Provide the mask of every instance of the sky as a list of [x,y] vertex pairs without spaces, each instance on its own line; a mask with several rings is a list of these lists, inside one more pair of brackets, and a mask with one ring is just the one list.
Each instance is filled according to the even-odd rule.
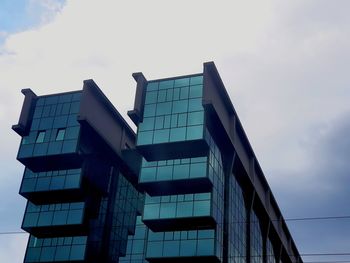
[[[348,72],[350,67],[350,2],[345,0],[329,1],[324,0],[262,1],[179,1],[59,0],[0,0],[0,163],[2,170],[0,177],[0,232],[19,231],[26,201],[18,193],[24,167],[16,159],[20,138],[11,128],[18,120],[24,97],[20,90],[29,87],[38,95],[82,89],[84,79],[93,79],[127,120],[126,112],[133,108],[136,83],[130,75],[134,72],[142,71],[148,80],[202,72],[203,62],[214,61],[216,65],[274,195],[285,218],[291,218],[350,215],[349,199],[350,169],[350,76]],[[335,253],[350,252],[350,220],[291,221],[287,222],[300,253]],[[22,262],[27,240],[27,234],[0,235],[0,262]],[[350,257],[323,257],[304,257],[304,261],[320,261],[350,260]]]

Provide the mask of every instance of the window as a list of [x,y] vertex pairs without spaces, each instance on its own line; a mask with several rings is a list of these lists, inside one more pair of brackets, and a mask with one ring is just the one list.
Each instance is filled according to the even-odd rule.
[[46,132],[44,131],[39,131],[36,139],[36,143],[40,143],[44,142],[44,140]]
[[65,130],[66,129],[58,129],[56,137],[56,141],[59,141],[64,140]]

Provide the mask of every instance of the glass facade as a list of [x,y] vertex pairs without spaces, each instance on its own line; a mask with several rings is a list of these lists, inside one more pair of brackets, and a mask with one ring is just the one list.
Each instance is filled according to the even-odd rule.
[[144,195],[136,190],[134,186],[127,180],[121,172],[118,178],[118,183],[114,206],[114,211],[113,211],[111,228],[110,232],[109,243],[110,248],[109,251],[111,260],[117,261],[120,255],[125,255],[127,247],[128,234],[134,233],[136,225],[136,216],[141,213],[141,209],[143,208],[144,200]]
[[[137,141],[138,146],[163,143],[166,149],[166,143],[200,140],[206,141],[209,150],[201,156],[195,156],[188,158],[163,159],[152,161],[143,160],[138,182],[150,184],[160,182],[169,182],[164,187],[169,189],[168,195],[165,190],[161,193],[146,194],[145,203],[140,223],[140,228],[145,229],[145,234],[142,238],[142,243],[139,239],[135,248],[134,238],[129,238],[128,247],[128,253],[125,262],[141,262],[145,259],[152,260],[171,258],[198,257],[210,257],[222,260],[223,241],[224,197],[224,180],[221,153],[210,133],[205,127],[204,110],[202,105],[203,85],[203,75],[197,75],[186,77],[148,82],[146,87],[142,121],[138,124]],[[210,190],[197,190],[191,179],[206,178],[211,182]],[[180,189],[171,189],[171,183],[178,180],[186,181],[191,191],[187,193],[181,193]],[[173,222],[160,229],[156,224],[165,220]],[[203,223],[195,218],[210,218],[214,224]],[[180,224],[184,220],[191,220],[192,224]]]
[[230,182],[229,193],[230,198],[229,201],[229,215],[228,230],[229,234],[228,249],[228,262],[233,263],[242,263],[246,262],[247,236],[247,220],[245,204],[244,199],[243,192],[241,188],[236,179],[233,173],[229,178]]
[[85,255],[87,243],[87,236],[75,236],[48,238],[37,238],[31,235],[28,242],[28,245],[24,262],[53,262],[82,261],[85,259]]
[[79,123],[77,121],[77,113],[79,112],[81,92],[77,92],[68,94],[45,96],[41,97],[37,100],[31,125],[29,134],[23,137],[17,158],[39,157],[37,156],[54,155],[75,152],[77,145],[80,129]]
[[142,220],[141,216],[137,216],[136,221],[136,225],[134,234],[128,236],[127,247],[125,256],[119,258],[119,263],[148,263],[148,262],[145,258],[146,250],[146,246],[148,235],[149,230],[148,229],[142,221]]
[[[31,234],[27,247],[25,262],[69,262],[73,261],[90,262],[97,262],[101,260],[111,262],[118,262],[119,256],[125,255],[128,235],[134,233],[136,216],[142,212],[144,201],[144,197],[119,169],[118,164],[111,160],[108,155],[97,148],[92,130],[86,130],[91,136],[87,138],[80,138],[81,130],[86,128],[77,121],[82,95],[82,91],[38,97],[32,102],[33,115],[30,120],[28,135],[23,135],[17,159],[26,161],[27,166],[24,172],[20,193],[28,199],[27,205],[22,224],[22,228]],[[75,160],[57,158],[63,155],[74,153]],[[86,150],[100,153],[85,156]],[[47,156],[56,157],[48,159]]]
[[119,263],[141,263],[148,262],[147,259],[151,260],[154,259],[162,259],[178,257],[202,257],[215,255],[215,245],[216,241],[214,229],[202,230],[169,231],[163,232],[154,232],[146,227],[142,221],[141,217],[137,217],[137,223],[135,233],[134,235],[129,235],[126,256],[120,258]]
[[266,247],[267,263],[276,263],[276,260],[274,251],[273,246],[270,240],[270,238],[267,239]]
[[64,225],[83,224],[84,210],[85,205],[84,202],[64,203],[49,204],[43,205],[36,205],[28,201],[26,209],[22,226],[22,228],[51,226]]
[[193,217],[210,216],[212,215],[211,208],[211,193],[196,193],[198,194],[193,194],[158,196],[151,197],[147,194],[146,196],[143,216],[143,220],[162,219],[182,218]]
[[220,152],[210,134],[206,135],[210,149],[208,155],[209,156],[184,159],[167,160],[152,162],[144,162],[141,169],[140,178],[146,174],[155,181],[159,178],[165,180],[164,174],[168,174],[168,180],[177,179],[190,179],[196,177],[209,177],[213,184],[213,188],[211,192],[201,193],[195,193],[195,188],[193,194],[166,195],[158,196],[152,196],[146,195],[145,205],[143,219],[145,220],[156,219],[196,217],[205,216],[210,216],[214,218],[216,222],[222,222],[223,218],[223,195],[224,181],[221,157]]
[[[227,102],[226,93],[208,99],[210,92],[221,92],[220,87],[213,88],[221,79],[211,79],[206,73],[166,79],[138,82],[135,108],[129,114],[137,126],[137,135],[121,120],[105,127],[99,122],[106,119],[110,121],[119,116],[105,97],[98,95],[100,90],[84,93],[89,89],[85,85],[83,91],[36,97],[31,93],[23,109],[28,110],[28,101],[32,100],[30,111],[16,128],[22,139],[17,158],[26,165],[19,193],[28,199],[21,228],[30,233],[24,262],[95,262],[128,263],[191,262],[266,263],[275,263],[276,259],[273,241],[277,241],[272,230],[267,238],[262,236],[265,224],[258,218],[266,218],[257,213],[260,202],[251,203],[250,196],[255,190],[247,179],[246,160],[235,152],[236,145],[226,145],[230,139],[241,140],[244,132],[233,138],[225,129],[240,129],[240,125],[225,126],[224,119],[231,120],[234,110],[223,116]],[[91,115],[84,114],[90,100],[100,104],[109,116],[90,123],[92,119],[102,117],[97,106]],[[236,143],[246,155],[246,141]],[[203,99],[214,107],[203,107]],[[256,209],[250,211],[250,204]],[[23,129],[23,122],[28,126]],[[215,100],[223,100],[215,104]],[[82,116],[79,123],[77,117]]]
[[75,169],[58,170],[41,172],[35,173],[30,170],[31,169],[26,168],[24,174],[20,190],[21,193],[26,193],[39,192],[61,190],[76,189],[80,188],[82,173],[81,168]]
[[147,242],[146,254],[146,258],[150,259],[161,258],[186,257],[213,256],[215,255],[215,245],[216,241],[215,236],[215,229],[209,229],[207,230],[197,230],[177,231],[157,232],[153,232],[149,230]]
[[250,243],[251,262],[254,263],[263,263],[263,239],[261,230],[260,226],[260,222],[255,212],[253,210],[250,215],[251,216],[250,221],[250,239],[251,245]]
[[196,76],[186,78],[149,82],[146,89],[145,103],[143,111],[143,119],[138,128],[137,145],[145,145],[172,142],[203,139],[204,111],[202,104],[203,76]]
[[208,164],[207,156],[202,156],[204,157],[199,157],[180,159],[164,160],[160,161],[148,162],[144,159],[143,160],[141,169],[139,183],[147,182],[162,181],[181,180],[205,177],[209,177],[207,171],[208,167],[207,162]]

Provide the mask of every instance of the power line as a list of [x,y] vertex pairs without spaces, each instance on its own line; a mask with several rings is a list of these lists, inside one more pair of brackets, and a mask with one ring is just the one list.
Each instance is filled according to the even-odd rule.
[[[326,256],[350,256],[350,252],[335,253],[331,253],[327,252],[329,253],[300,253],[299,255],[303,257]],[[304,261],[304,263],[350,263],[350,261],[348,260],[342,260],[336,261],[332,260],[334,261]],[[21,234],[28,234],[27,232],[21,231],[11,231],[7,232],[0,232],[0,235],[4,235]],[[251,257],[261,257],[264,255],[251,255]],[[265,255],[269,257],[275,256],[276,255]],[[237,256],[240,257],[247,257],[245,256]],[[335,217],[331,217],[332,220]],[[308,218],[309,220],[314,218]],[[238,257],[236,256],[230,256],[233,257]],[[300,218],[296,219],[299,220],[300,220]],[[320,218],[316,218],[314,219],[318,219]],[[295,255],[291,255],[289,256],[293,256]]]
[[342,253],[300,253],[300,256],[350,256],[350,252],[344,252]]
[[328,260],[324,261],[303,261],[303,263],[350,263],[350,261],[348,260],[333,260],[331,261]]
[[29,233],[22,231],[10,231],[6,232],[0,232],[0,235],[5,235],[20,234],[29,234]]
[[[295,218],[289,218],[283,220],[287,221],[297,221],[318,220],[325,220],[342,219],[350,219],[350,216],[346,215],[347,216],[333,216],[317,217],[311,217]],[[279,221],[277,220],[271,220],[274,221]]]
[[[329,252],[325,253],[300,253],[299,256],[304,257],[308,257],[325,256],[350,256],[350,252],[343,252],[335,253],[337,252],[332,253]],[[244,255],[239,255],[237,256],[233,255],[228,258],[245,258],[248,256]],[[250,255],[251,258],[262,257],[265,255],[259,254],[257,255],[253,254],[255,255]],[[273,257],[276,255],[271,254],[267,254],[264,256],[269,257]],[[295,255],[289,255],[287,256],[295,257]],[[319,261],[318,261],[315,262],[319,263],[323,263]],[[330,262],[332,263],[336,262],[334,261]],[[346,262],[348,261],[350,262],[348,259]],[[327,261],[328,262],[324,262],[325,263],[329,262]],[[306,263],[305,261],[304,263]],[[310,261],[309,263],[311,263]]]
[[[298,255],[305,257],[323,256],[350,256],[350,252],[328,252],[326,253],[301,253]],[[253,254],[255,255],[250,255],[250,257],[263,257],[263,255],[261,254]],[[270,254],[266,254],[267,257],[272,257],[276,255]],[[234,256],[234,255],[230,257],[247,257],[245,256]],[[289,255],[287,256],[295,257],[295,255]]]
[[[309,217],[291,218],[285,218],[284,221],[309,221],[324,220],[328,220],[345,219],[350,219],[350,215],[346,215],[344,216],[332,216],[314,217]],[[261,221],[250,221],[246,220],[248,221],[235,221],[228,224],[243,223],[257,223]],[[272,219],[269,221],[279,221],[279,219]]]

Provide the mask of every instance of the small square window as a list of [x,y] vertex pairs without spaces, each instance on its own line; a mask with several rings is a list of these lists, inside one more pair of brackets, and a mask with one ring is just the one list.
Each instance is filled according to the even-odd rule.
[[44,142],[44,140],[46,132],[44,131],[39,131],[36,139],[36,143],[40,143]]
[[59,141],[64,140],[65,133],[65,129],[58,129],[56,137],[56,141]]

